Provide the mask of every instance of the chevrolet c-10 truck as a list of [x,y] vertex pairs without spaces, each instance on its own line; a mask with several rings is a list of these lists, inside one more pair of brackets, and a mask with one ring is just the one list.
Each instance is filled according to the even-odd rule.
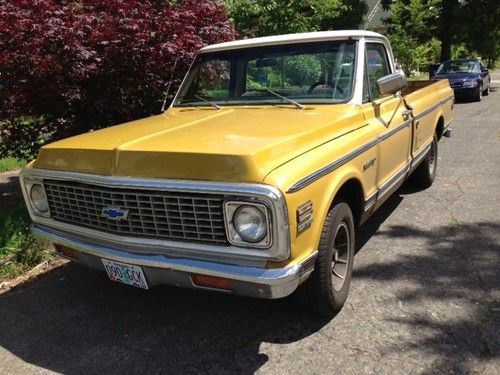
[[314,315],[333,317],[341,308],[347,298],[353,266],[356,230],[409,176],[421,189],[430,186],[435,178],[439,138],[449,134],[454,98],[448,80],[407,82],[403,74],[396,72],[391,48],[386,38],[376,33],[356,30],[309,33],[248,39],[208,46],[200,50],[169,108],[162,114],[62,140],[42,147],[37,159],[21,171],[21,183],[36,235],[52,242],[58,252],[70,259],[106,271],[110,279],[146,289],[160,284],[217,291],[262,298],[281,298],[294,293]]

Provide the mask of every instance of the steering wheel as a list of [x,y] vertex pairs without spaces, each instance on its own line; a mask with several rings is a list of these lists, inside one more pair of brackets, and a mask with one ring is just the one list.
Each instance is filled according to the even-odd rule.
[[323,86],[328,87],[332,89],[332,91],[338,91],[341,95],[345,95],[344,91],[340,86],[334,87],[332,82],[321,81],[315,82],[317,83],[312,84],[308,90],[308,95],[311,95],[314,90],[320,86]]

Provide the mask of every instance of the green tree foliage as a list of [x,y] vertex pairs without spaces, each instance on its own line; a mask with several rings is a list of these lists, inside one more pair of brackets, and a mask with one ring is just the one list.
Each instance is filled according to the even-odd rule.
[[250,37],[312,31],[358,28],[367,9],[365,1],[359,0],[224,0],[223,2],[229,7],[231,16],[240,35]]
[[500,59],[500,5],[497,0],[470,0],[464,7],[464,11],[467,21],[463,25],[465,37],[462,40],[469,50],[475,51],[489,66],[493,66]]
[[[421,47],[420,51],[427,55],[426,50],[434,51],[436,43],[431,41],[435,38],[439,41],[440,47],[439,55],[435,56],[434,61],[443,61],[458,55],[469,57],[473,55],[479,55],[491,65],[500,58],[500,8],[497,0],[382,0],[384,7],[392,12],[387,22],[389,27],[389,39],[402,45],[393,46],[399,59],[414,67],[420,65],[418,53],[410,57],[410,51],[404,51],[404,45],[412,48]],[[425,46],[421,46],[428,43],[432,44]]]
[[407,1],[396,1],[392,3],[390,8],[391,12],[388,20],[389,26],[389,33],[388,37],[391,42],[394,53],[399,63],[407,75],[416,70],[421,71],[426,70],[428,65],[436,61],[439,57],[439,41],[433,37],[438,31],[438,26],[436,21],[439,16],[439,5],[440,0],[409,0]]

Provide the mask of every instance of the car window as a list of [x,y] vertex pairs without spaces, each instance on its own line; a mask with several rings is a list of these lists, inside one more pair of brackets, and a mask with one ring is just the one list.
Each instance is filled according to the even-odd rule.
[[391,73],[388,59],[386,51],[384,45],[379,43],[367,43],[366,52],[367,72],[369,84],[370,92],[371,99],[376,99],[380,97],[380,95],[378,92],[376,82],[378,79]]
[[436,74],[441,74],[468,73],[479,73],[479,65],[477,61],[471,60],[451,60],[442,64]]

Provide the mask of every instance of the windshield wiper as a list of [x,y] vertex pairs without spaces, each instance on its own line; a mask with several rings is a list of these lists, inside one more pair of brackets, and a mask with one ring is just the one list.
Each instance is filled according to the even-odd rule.
[[202,101],[207,103],[209,104],[218,110],[222,109],[222,107],[215,103],[203,98],[203,97],[196,95],[193,96],[196,98],[202,100]]
[[294,106],[299,109],[303,109],[306,107],[305,106],[297,102],[282,95],[278,93],[273,91],[266,87],[261,88],[263,89],[256,89],[252,91],[256,91],[267,92],[277,97],[282,99],[287,102],[294,105]]

